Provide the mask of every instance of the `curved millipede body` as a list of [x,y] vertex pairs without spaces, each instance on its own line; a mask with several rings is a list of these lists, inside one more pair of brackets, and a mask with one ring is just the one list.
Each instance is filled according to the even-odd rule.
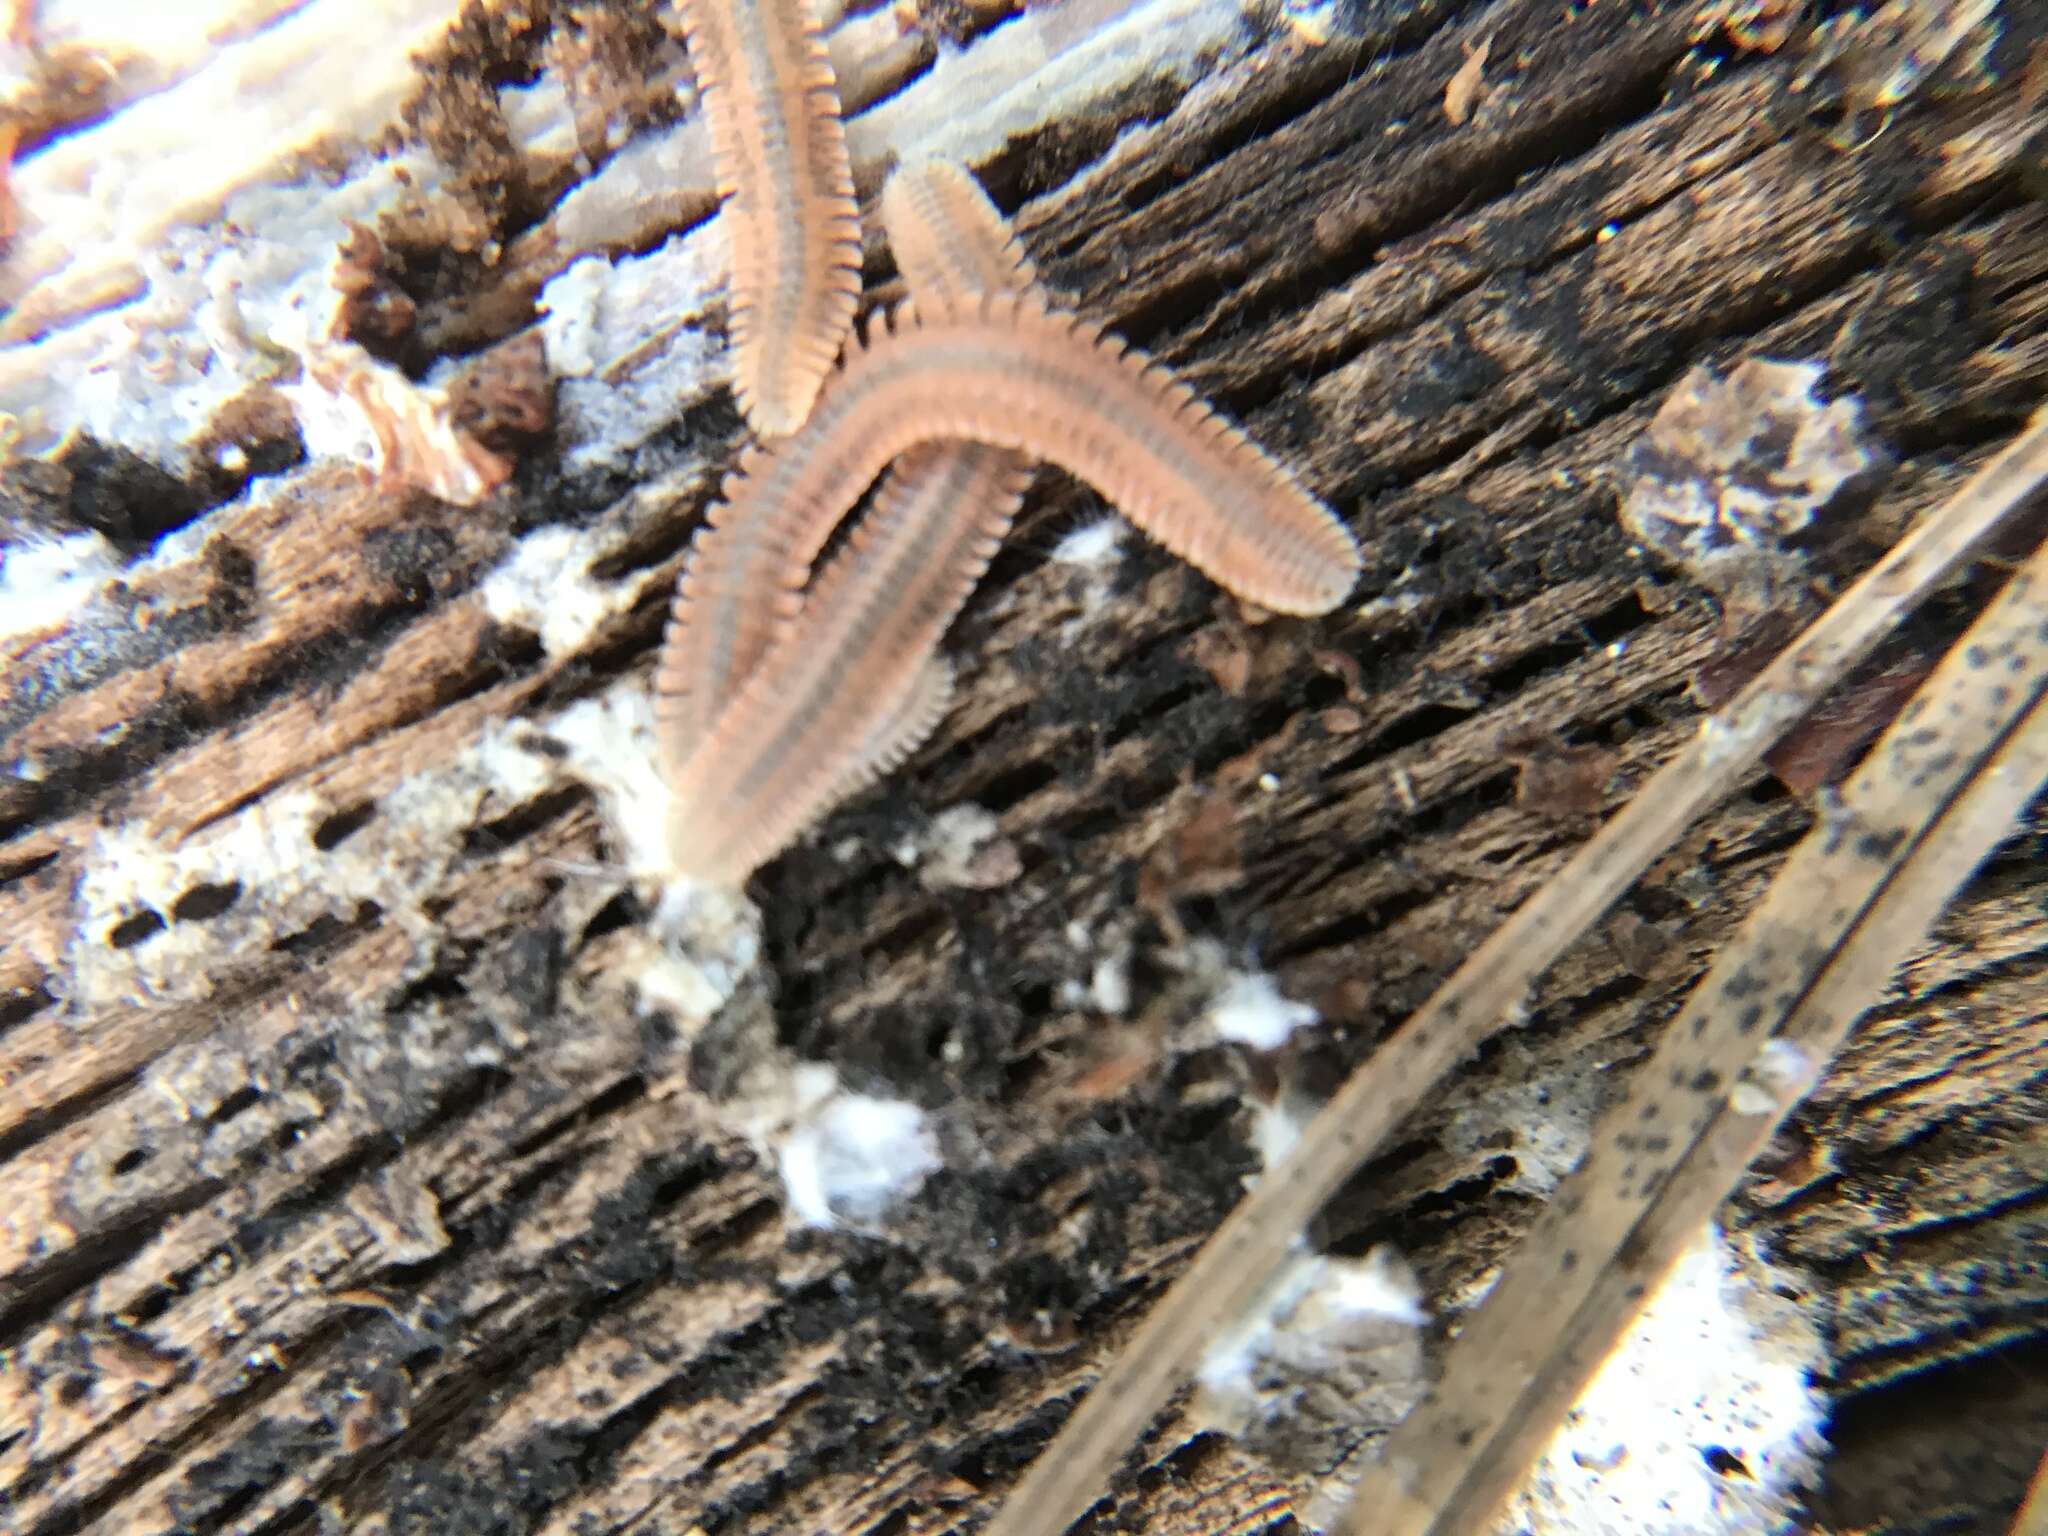
[[[873,506],[794,611],[783,593],[785,618],[761,663],[687,721],[667,718],[662,733],[677,807],[669,841],[680,868],[702,880],[736,884],[836,803],[893,769],[939,724],[950,701],[951,670],[937,654],[942,638],[1007,533],[1028,484],[1031,460],[1006,449],[971,443],[932,443],[913,450],[888,468]],[[881,199],[885,228],[911,293],[931,300],[952,293],[1027,287],[1031,266],[1005,222],[970,174],[947,162],[933,162],[893,174]],[[763,569],[772,606],[781,574]]]
[[1043,296],[1026,292],[939,300],[920,316],[907,313],[849,354],[800,432],[782,443],[750,451],[724,486],[725,501],[697,537],[677,598],[658,686],[670,722],[686,724],[700,714],[702,701],[725,698],[766,652],[778,625],[799,610],[811,563],[843,517],[884,466],[916,444],[950,440],[987,443],[1053,462],[1091,484],[1158,541],[1245,599],[1278,613],[1319,614],[1342,602],[1360,569],[1357,548],[1346,527],[1243,434],[1160,367],[1081,317],[1051,308]]
[[[884,225],[913,294],[933,297],[951,291],[988,291],[1029,286],[1033,269],[1005,221],[970,175],[950,163],[934,161],[892,175],[881,197]],[[908,457],[887,472],[877,506],[892,509],[861,541],[861,562],[874,572],[898,569],[897,541],[941,561],[959,552],[950,539],[954,523],[968,518],[990,539],[1001,540],[1021,501],[1030,463],[1001,450],[963,443]],[[733,702],[747,677],[736,669],[723,674],[721,687],[693,674],[709,636],[699,633],[695,652],[681,639],[665,661],[658,686],[663,760],[671,778],[680,781],[707,732]],[[760,564],[746,571],[753,581],[714,593],[694,588],[691,601],[713,615],[765,610],[781,616],[783,633],[803,647],[782,657],[776,674],[785,688],[802,686],[792,675],[802,655],[816,656],[817,602],[840,602],[847,582],[819,583],[808,602],[783,588],[781,571]],[[874,638],[932,654],[973,583],[971,578],[950,607],[918,631],[891,631]],[[860,667],[862,658],[826,652],[843,670]],[[761,740],[773,727],[757,719],[751,736]],[[800,625],[798,613],[809,605],[815,622]],[[844,743],[818,743],[820,750],[845,751]],[[975,579],[986,566],[985,554],[971,568]],[[844,567],[850,550],[834,562]]]
[[669,840],[679,871],[710,883],[737,884],[836,803],[892,769],[938,725],[948,702],[950,673],[935,653],[946,629],[998,548],[1028,481],[1030,463],[1005,449],[941,443],[907,453],[806,599],[802,611],[745,681],[704,740],[671,774],[675,805]]

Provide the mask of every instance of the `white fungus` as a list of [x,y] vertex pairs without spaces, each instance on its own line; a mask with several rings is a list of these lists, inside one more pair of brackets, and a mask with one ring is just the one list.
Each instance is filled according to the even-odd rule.
[[591,564],[609,551],[609,544],[600,531],[555,525],[538,529],[521,538],[507,557],[479,582],[478,596],[493,620],[533,631],[548,656],[558,658],[576,653],[605,620],[629,608],[639,595],[638,582],[599,583],[590,577]]
[[1126,527],[1119,517],[1111,516],[1098,519],[1074,529],[1062,537],[1054,547],[1049,557],[1060,564],[1094,567],[1110,564],[1118,557]]
[[[417,768],[378,793],[357,828],[332,843],[321,834],[337,813],[351,810],[325,793],[321,776],[265,797],[188,837],[132,819],[100,831],[83,861],[69,955],[50,964],[84,1001],[207,995],[219,977],[207,956],[231,950],[254,930],[274,938],[374,901],[392,925],[414,936],[423,965],[435,954],[438,928],[426,905],[465,859],[465,834],[569,782],[592,788],[614,839],[615,879],[660,890],[655,916],[624,961],[644,1005],[701,1019],[723,1004],[758,957],[759,934],[752,908],[730,893],[670,885],[665,840],[667,792],[655,762],[651,705],[643,687],[620,684],[542,721],[493,724],[444,758]],[[203,922],[169,921],[180,899],[197,886],[236,892],[227,910]],[[125,944],[114,936],[151,913],[162,925]]]
[[920,882],[930,889],[992,889],[1014,881],[1022,871],[1021,858],[1014,844],[1001,835],[998,818],[984,807],[970,802],[949,807],[927,821],[915,835],[900,840],[891,850],[892,856],[906,868],[917,868]]
[[824,1228],[874,1223],[899,1201],[915,1192],[941,1163],[937,1141],[923,1112],[912,1104],[841,1090],[833,1067],[808,1061],[791,1073],[796,1102],[794,1122],[780,1143],[778,1159],[793,1222],[800,1226]]
[[[1316,1106],[1298,1093],[1284,1092],[1272,1103],[1257,1099],[1250,1100],[1250,1145],[1259,1160],[1261,1171],[1269,1172],[1291,1155],[1316,1112]],[[1257,1184],[1259,1175],[1247,1175],[1245,1181],[1247,1188]]]
[[1382,1245],[1360,1259],[1296,1251],[1265,1288],[1249,1312],[1213,1342],[1197,1369],[1191,1419],[1233,1438],[1283,1471],[1324,1471],[1349,1457],[1361,1442],[1390,1428],[1416,1403],[1423,1389],[1423,1330],[1429,1319],[1413,1274],[1398,1254]]
[[1100,957],[1091,970],[1087,997],[1097,1011],[1112,1017],[1121,1016],[1129,1010],[1132,1001],[1129,970],[1130,954],[1128,947],[1120,947]]
[[1730,1106],[1738,1115],[1757,1116],[1773,1113],[1802,1097],[1817,1073],[1817,1065],[1806,1051],[1791,1041],[1775,1038],[1763,1042],[1730,1091]]
[[538,302],[544,313],[540,328],[551,369],[557,377],[556,412],[566,468],[576,472],[634,463],[641,446],[672,422],[683,404],[702,397],[730,377],[726,346],[706,326],[707,309],[729,266],[724,226],[715,219],[666,241],[645,255],[609,260],[597,255],[579,260],[545,286]]
[[59,624],[99,593],[121,571],[120,563],[111,545],[99,533],[87,530],[52,539],[34,539],[0,546],[0,638],[34,634]]
[[[167,71],[181,78],[74,134],[60,136],[13,167],[9,185],[23,222],[0,270],[0,286],[16,307],[5,328],[11,341],[121,302],[152,282],[147,261],[174,230],[210,221],[230,199],[285,171],[297,154],[325,141],[330,147],[367,139],[390,123],[419,80],[413,54],[431,47],[461,11],[455,0],[314,0],[244,38],[234,38],[205,58],[198,49]],[[216,227],[260,228],[235,208]],[[350,60],[346,71],[332,67],[339,52]],[[52,396],[74,381],[62,378]]]
[[1460,1157],[1490,1165],[1504,1153],[1512,1157],[1515,1169],[1500,1180],[1500,1189],[1546,1198],[1580,1162],[1589,1143],[1602,1075],[1584,1061],[1550,1062],[1511,1035],[1503,1037],[1499,1056],[1491,1069],[1451,1088],[1441,1132],[1445,1147]]
[[1826,1409],[1812,1376],[1825,1365],[1824,1345],[1804,1307],[1780,1292],[1799,1289],[1789,1277],[1766,1268],[1749,1241],[1710,1230],[1678,1263],[1581,1398],[1495,1531],[1497,1536],[1770,1536],[1794,1529],[1801,1493],[1818,1479]]
[[1313,1006],[1288,999],[1279,990],[1272,977],[1264,972],[1233,972],[1211,1002],[1203,1017],[1218,1039],[1267,1052],[1281,1047],[1295,1030],[1315,1024],[1321,1016]]

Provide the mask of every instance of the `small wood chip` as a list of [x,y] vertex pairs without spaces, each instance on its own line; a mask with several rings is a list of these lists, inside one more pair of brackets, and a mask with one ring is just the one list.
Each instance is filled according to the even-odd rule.
[[1465,59],[1447,85],[1444,97],[1444,113],[1453,126],[1463,126],[1486,97],[1487,88],[1484,79],[1484,70],[1491,43],[1489,38],[1465,47]]

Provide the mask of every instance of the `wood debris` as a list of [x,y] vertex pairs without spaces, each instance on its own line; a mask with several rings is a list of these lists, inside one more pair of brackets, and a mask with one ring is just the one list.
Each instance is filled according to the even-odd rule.
[[[620,322],[569,376],[555,447],[466,517],[314,467],[219,510],[16,656],[0,882],[0,1126],[17,1207],[0,1285],[17,1319],[0,1391],[30,1432],[0,1442],[0,1500],[26,1528],[331,1525],[840,1529],[982,1523],[1039,1440],[1099,1376],[1103,1344],[1237,1196],[1246,1152],[1280,1170],[1274,1077],[1320,1095],[1566,859],[1577,829],[1528,814],[1531,801],[1603,810],[1591,781],[1504,770],[1497,743],[1610,742],[1633,785],[1697,724],[1686,683],[1728,648],[1696,602],[1643,597],[1602,499],[1626,425],[1685,361],[1823,345],[1845,305],[1886,315],[1911,407],[1836,348],[1909,457],[1888,528],[1920,522],[2039,383],[2037,227],[2002,167],[1974,153],[1940,192],[1921,174],[1958,118],[2011,107],[1918,89],[1914,123],[1847,167],[1758,115],[1799,61],[1754,59],[1665,94],[1695,7],[1502,8],[1495,47],[1521,71],[1514,112],[1475,103],[1473,135],[1436,118],[1460,19],[1402,18],[1430,67],[1373,76],[1381,23],[1319,56],[1269,31],[1245,60],[1150,76],[1092,108],[1060,95],[1061,56],[1009,77],[987,68],[1052,16],[1084,47],[1119,8],[1079,1],[1023,15],[855,122],[875,170],[950,105],[971,119],[1014,80],[1037,94],[1015,148],[948,149],[991,173],[1051,272],[1306,452],[1309,482],[1363,514],[1371,603],[1319,626],[1337,681],[1300,675],[1295,625],[1244,637],[1188,575],[1134,543],[1088,572],[1042,564],[1044,535],[1101,516],[1090,495],[1045,475],[1046,508],[966,626],[986,655],[943,750],[758,885],[777,988],[720,982],[676,891],[645,909],[667,868],[644,663],[702,496],[702,450],[728,432],[724,240],[672,39],[611,79],[611,10],[471,7],[463,38],[529,24],[561,45],[457,57],[486,115],[563,99],[513,222],[423,219],[392,246],[415,265],[363,288],[362,342],[430,375],[459,436],[503,455],[549,423],[549,364],[524,331],[533,284],[588,249],[545,334]],[[2017,1310],[1958,1343],[1926,1319],[2010,1306],[2025,1277],[1964,1269],[1986,1232],[2030,1232],[2026,1210],[1957,1217],[1957,1202],[2009,1198],[2026,1168],[1992,1145],[1981,1183],[1957,1159],[2033,1123],[2023,1028],[1970,1048],[1971,1021],[2025,1019],[2030,870],[2012,857],[1912,973],[1745,1208],[1787,1242],[1842,1259],[1810,1301],[1843,1306],[1837,1404],[1898,1373],[2027,1334]],[[1475,1056],[1499,998],[1462,993],[1455,1101],[1579,1053],[1592,1082],[1638,1049],[1807,810],[1768,791],[1738,799],[1668,856],[1670,875],[1511,1007],[1539,1027]],[[785,1241],[775,1175],[715,1125],[738,1014],[762,1037],[894,1086],[943,1119],[949,1173],[882,1233]],[[1531,1204],[1519,1143],[1455,1145],[1396,1073],[1402,1147],[1321,1212],[1310,1235],[1388,1233],[1408,1215],[1433,1306],[1455,1319]],[[1178,1048],[1137,897],[1145,881],[1194,893],[1178,920],[1219,955],[1267,952],[1328,1023],[1280,1052]],[[1162,1419],[1143,1454],[1174,1475],[1123,1477],[1105,1518],[1165,1535],[1281,1521],[1288,1499],[1228,1446]],[[1980,568],[1870,664],[1806,768],[1865,734],[1990,581]],[[204,450],[229,490],[302,450],[280,388],[304,384],[289,348]],[[828,582],[858,585],[917,521],[943,540],[966,509],[938,504],[828,545],[755,670],[782,665]],[[276,848],[275,868],[193,862],[126,886],[136,819],[211,848]],[[905,857],[906,794],[997,829],[953,865]],[[637,388],[655,436],[583,425],[569,410]],[[248,1062],[229,1099],[159,1069],[164,1054]],[[1709,777],[1758,719],[1741,695],[1697,743]],[[1737,1076],[1730,1108],[1761,1105],[1799,1078],[1777,1057]],[[555,723],[623,700],[634,732],[571,743]],[[1762,1470],[1751,1444],[1685,1448],[1730,1487]],[[155,995],[106,1007],[90,961],[110,952]],[[135,487],[82,460],[57,512]],[[546,214],[576,158],[608,154],[624,124],[646,129]],[[1815,600],[1867,556],[1808,547]],[[433,1203],[371,1202],[357,1188],[386,1169]],[[502,285],[459,274],[520,228]],[[1840,1458],[1843,1486],[1870,1488],[1868,1423]],[[927,468],[934,442],[884,472],[877,507]],[[306,870],[320,890],[280,907],[266,887]],[[404,1249],[402,1310],[369,1287]],[[833,44],[901,25],[870,5]],[[972,26],[971,5],[933,0],[927,25]],[[1238,1258],[1298,1233],[1240,1227]],[[242,311],[254,344],[270,340],[268,294]],[[1887,246],[1899,226],[1953,282]],[[1466,171],[1498,193],[1443,209]],[[1927,1433],[1938,1414],[1916,1398],[1896,1434]],[[451,753],[497,769],[446,784]],[[1146,4],[1129,34],[1193,8]],[[606,760],[635,793],[589,788]],[[947,691],[935,653],[912,692]],[[605,218],[573,211],[603,178]],[[366,867],[418,869],[389,891]],[[1997,1360],[1956,1371],[1979,1394]],[[642,364],[688,354],[670,383]]]
[[1465,59],[1446,86],[1443,101],[1444,115],[1453,126],[1463,126],[1486,97],[1488,88],[1483,77],[1492,38],[1483,38],[1476,44],[1464,44]]
[[1817,518],[1839,505],[1867,499],[1890,471],[1890,455],[1865,431],[1858,402],[1848,397],[1825,402],[1815,392],[1824,371],[1820,364],[1747,359],[1721,378],[1703,367],[1691,370],[1671,393],[1644,436],[1628,450],[1621,514],[1623,525],[1648,548],[1681,566],[1720,599],[1734,633],[1803,603],[1811,577],[1799,544]]

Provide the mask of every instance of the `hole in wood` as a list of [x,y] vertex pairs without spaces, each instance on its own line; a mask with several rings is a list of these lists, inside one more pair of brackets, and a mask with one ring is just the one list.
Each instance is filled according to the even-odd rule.
[[203,921],[220,915],[229,909],[242,894],[240,882],[228,882],[223,884],[201,884],[188,889],[173,906],[171,916],[174,921]]
[[245,1085],[225,1098],[209,1118],[216,1124],[225,1123],[259,1102],[261,1094],[257,1087]]
[[368,822],[375,814],[375,802],[364,802],[334,814],[322,821],[312,834],[313,845],[321,852],[331,851]]
[[124,950],[136,946],[163,929],[166,925],[163,917],[152,909],[145,909],[114,926],[107,935],[107,942],[114,948]]

